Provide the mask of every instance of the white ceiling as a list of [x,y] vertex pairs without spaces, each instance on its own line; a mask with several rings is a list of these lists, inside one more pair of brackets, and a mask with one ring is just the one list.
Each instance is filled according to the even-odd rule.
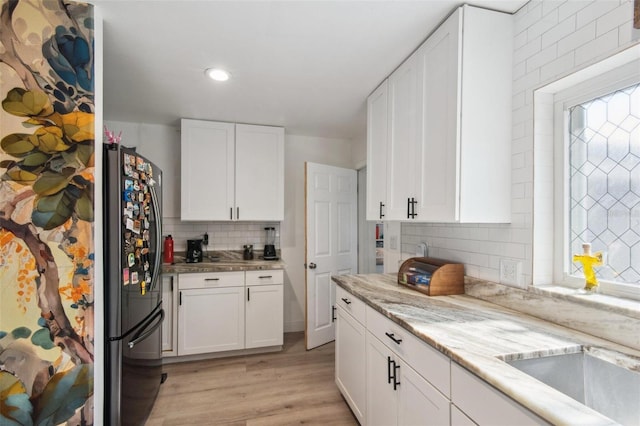
[[[366,122],[366,96],[389,74],[393,71],[460,2],[456,0],[388,1],[218,1],[92,0],[102,14],[104,25],[104,113],[106,120],[176,125],[180,117],[188,118],[284,126],[289,134],[351,139],[364,138]],[[527,0],[488,0],[468,2],[513,13]],[[204,68],[223,67],[232,72],[232,79],[224,84],[205,79]]]

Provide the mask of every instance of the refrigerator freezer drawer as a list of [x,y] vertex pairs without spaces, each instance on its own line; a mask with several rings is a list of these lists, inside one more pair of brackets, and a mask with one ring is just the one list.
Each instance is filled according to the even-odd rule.
[[178,285],[180,290],[190,289],[207,288],[233,287],[244,286],[245,279],[245,275],[244,271],[235,271],[233,272],[222,272],[200,273],[179,274]]

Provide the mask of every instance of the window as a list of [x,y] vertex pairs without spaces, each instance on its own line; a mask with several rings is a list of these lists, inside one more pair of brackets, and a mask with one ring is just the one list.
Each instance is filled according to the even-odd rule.
[[640,298],[640,80],[637,61],[586,80],[554,93],[553,99],[554,115],[554,207],[554,238],[553,248],[555,263],[553,274],[554,282],[576,287],[584,286],[584,275],[581,264],[573,262],[573,255],[583,252],[582,243],[590,243],[594,252],[603,252],[604,264],[595,269],[602,293]]
[[[640,283],[640,83],[570,107],[568,111],[569,161],[569,244],[571,253],[580,253],[583,242],[590,242],[594,248],[607,250],[606,263],[597,270],[598,279],[627,284]],[[568,273],[573,276],[583,276],[582,267],[573,262]]]

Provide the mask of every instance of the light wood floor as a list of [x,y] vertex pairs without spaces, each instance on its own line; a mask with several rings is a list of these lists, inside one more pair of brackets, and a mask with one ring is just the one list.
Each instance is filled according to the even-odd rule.
[[169,376],[162,387],[146,426],[173,425],[285,425],[298,424],[353,425],[358,424],[336,386],[334,380],[334,342],[309,351],[304,350],[304,333],[285,333],[283,351],[269,354],[254,355],[165,365],[164,370]]

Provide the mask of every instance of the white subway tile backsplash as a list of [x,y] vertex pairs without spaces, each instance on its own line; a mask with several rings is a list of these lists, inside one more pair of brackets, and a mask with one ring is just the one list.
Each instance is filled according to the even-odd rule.
[[590,42],[576,49],[575,54],[575,61],[577,65],[583,65],[596,59],[600,58],[618,47],[618,30],[614,29]]
[[568,69],[573,69],[575,62],[575,51],[570,51],[561,56],[554,60],[548,63],[543,65],[540,70],[540,78],[542,82],[546,82],[556,78],[560,76]]
[[593,22],[583,27],[579,27],[576,31],[559,40],[557,44],[558,48],[557,53],[559,57],[595,39],[596,35],[596,26],[595,22]]
[[[574,15],[581,10],[598,0],[571,0],[565,1],[559,5],[558,10],[558,16],[560,21],[561,21],[570,16]],[[556,0],[550,0],[551,2]]]
[[203,237],[204,233],[208,233],[209,237],[209,243],[208,250],[242,250],[243,245],[248,244],[253,244],[255,249],[262,249],[266,241],[266,234],[263,227],[276,227],[276,249],[280,248],[279,240],[280,224],[269,222],[265,223],[259,222],[183,222],[176,218],[163,218],[163,236],[171,234],[174,241],[174,251],[186,251],[186,241],[189,239],[199,239]]
[[632,20],[633,12],[633,6],[631,2],[625,2],[609,12],[596,19],[596,36],[599,36],[619,27],[622,22],[629,27],[628,23]]
[[546,16],[554,11],[557,12],[557,10],[562,3],[562,1],[547,1],[542,3],[542,16]]
[[555,44],[548,47],[533,55],[526,60],[527,68],[527,72],[530,72],[541,67],[541,66],[550,62],[557,58],[557,47]]
[[551,28],[547,31],[541,36],[541,47],[544,48],[556,43],[561,39],[564,38],[574,32],[576,28],[576,22],[575,15],[573,15],[560,22],[555,26]]
[[514,56],[513,60],[514,64],[518,64],[524,61],[528,58],[541,50],[541,38],[539,37],[527,42],[523,47],[514,52]]
[[527,28],[528,40],[532,40],[540,36],[544,33],[550,30],[555,27],[558,23],[558,12],[556,8],[547,14],[543,15],[543,17]]
[[518,33],[514,36],[514,49],[518,49],[525,45],[527,42],[527,31],[525,30]]
[[576,13],[576,20],[577,27],[581,27],[596,20],[619,6],[619,2],[615,0],[597,0],[599,1],[594,1]]
[[542,6],[539,2],[535,1],[531,1],[514,16],[514,27],[517,29],[516,34],[520,31],[528,29],[532,25],[542,18]]

